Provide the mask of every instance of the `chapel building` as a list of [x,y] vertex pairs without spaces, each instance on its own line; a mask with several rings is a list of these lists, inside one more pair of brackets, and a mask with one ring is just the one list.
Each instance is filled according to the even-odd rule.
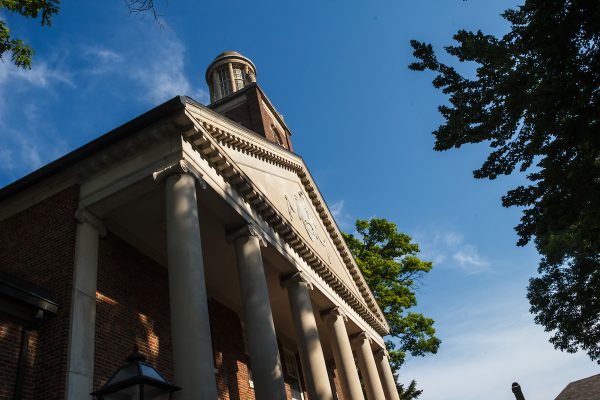
[[211,102],[207,107],[183,95],[166,102],[0,190],[0,400],[92,399],[91,393],[103,387],[135,345],[167,380],[182,389],[174,393],[174,400],[302,400],[399,400],[384,344],[389,327],[354,260],[331,213],[302,158],[293,151],[290,129],[257,83],[257,69],[249,59],[236,52],[224,52],[206,70]]

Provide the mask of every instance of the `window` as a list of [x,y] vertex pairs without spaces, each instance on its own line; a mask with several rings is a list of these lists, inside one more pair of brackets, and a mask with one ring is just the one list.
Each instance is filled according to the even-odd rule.
[[229,78],[228,69],[227,67],[223,68],[218,71],[218,78],[222,96],[225,96],[231,93],[232,93],[231,83]]
[[284,360],[287,374],[289,378],[288,381],[291,390],[292,396],[292,400],[304,400],[304,398],[300,382],[299,372],[295,353],[285,348],[283,350],[284,356]]
[[242,89],[245,85],[245,75],[241,65],[234,65],[233,68],[233,72],[236,90],[238,90]]
[[278,131],[274,126],[271,126],[272,134],[273,137],[275,142],[279,145],[283,147],[285,147],[283,144],[281,136]]

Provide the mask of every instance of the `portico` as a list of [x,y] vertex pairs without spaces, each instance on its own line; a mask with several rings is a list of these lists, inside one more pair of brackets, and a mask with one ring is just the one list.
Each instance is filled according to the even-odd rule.
[[[44,173],[78,185],[74,277],[70,302],[69,337],[65,387],[67,400],[86,399],[117,365],[114,347],[136,344],[183,389],[174,395],[177,400],[229,398],[300,399],[305,392],[312,399],[398,400],[382,337],[389,329],[303,159],[291,151],[290,131],[265,96],[261,98],[262,134],[224,116],[242,102],[263,94],[254,81],[247,81],[240,90],[227,96],[219,94],[217,102],[208,108],[187,97],[176,97],[65,157],[56,172],[50,164]],[[39,194],[19,193],[2,212],[6,215],[28,209],[32,201],[65,189],[50,182],[40,184]],[[214,67],[233,68],[238,53],[230,53]],[[216,70],[209,79],[219,78]]]

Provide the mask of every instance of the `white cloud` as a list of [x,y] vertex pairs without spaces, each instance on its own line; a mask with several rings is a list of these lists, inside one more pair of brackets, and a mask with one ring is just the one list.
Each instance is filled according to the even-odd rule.
[[442,265],[459,268],[467,273],[478,273],[487,270],[491,263],[483,256],[479,252],[477,247],[466,242],[463,236],[457,232],[436,230],[432,232],[415,234],[415,239],[420,245],[422,259],[431,260],[436,265]]
[[453,254],[453,258],[461,267],[469,269],[475,269],[479,268],[483,269],[489,266],[489,262],[481,257],[478,253],[477,249],[471,245],[463,245]]
[[513,381],[519,382],[527,400],[546,400],[555,398],[565,385],[571,381],[589,376],[597,373],[597,365],[590,361],[584,353],[568,354],[555,350],[548,340],[549,334],[544,332],[542,327],[534,325],[523,294],[504,293],[491,295],[454,312],[446,318],[438,319],[438,332],[449,332],[448,336],[442,338],[442,344],[438,353],[425,358],[416,358],[409,360],[400,373],[400,382],[407,382],[416,378],[419,387],[425,390],[420,400],[515,400],[510,388]]
[[[195,89],[185,73],[185,47],[172,32],[149,30],[144,33],[149,40],[140,41],[137,46],[131,47],[124,43],[113,43],[113,46],[75,44],[73,48],[58,49],[48,60],[36,55],[31,70],[24,70],[7,61],[0,61],[0,139],[2,143],[0,155],[0,179],[3,173],[12,180],[15,176],[28,172],[63,154],[70,146],[71,132],[58,132],[55,123],[65,123],[48,114],[44,105],[56,98],[96,95],[111,96],[121,98],[125,95],[148,106],[154,106],[178,95],[188,95],[201,102],[208,102],[208,93],[200,88]],[[140,27],[126,26],[121,37],[134,37],[131,31]],[[78,88],[77,94],[73,92],[72,88]]]
[[0,85],[11,84],[20,84],[18,85],[28,84],[35,87],[46,88],[53,84],[60,83],[74,87],[75,85],[69,72],[64,69],[57,67],[52,67],[43,61],[35,60],[30,70],[17,67],[11,62],[5,60],[0,62]]
[[342,215],[342,213],[344,206],[344,200],[341,200],[334,203],[330,206],[330,210],[332,214],[332,216],[336,219]]
[[329,207],[329,209],[336,222],[342,231],[349,232],[354,230],[354,219],[345,209],[345,203],[343,199],[333,203]]
[[118,71],[125,59],[125,57],[113,50],[102,47],[90,46],[83,53],[85,58],[91,65],[85,72],[93,75],[98,74],[114,73]]
[[197,89],[195,91],[184,73],[184,62],[185,48],[181,42],[176,39],[170,39],[163,39],[162,45],[155,48],[159,51],[153,55],[152,60],[147,60],[146,65],[129,65],[129,71],[133,79],[135,80],[142,86],[152,102],[158,103],[169,99],[177,95],[188,95],[200,101],[204,102],[209,99],[205,91]]

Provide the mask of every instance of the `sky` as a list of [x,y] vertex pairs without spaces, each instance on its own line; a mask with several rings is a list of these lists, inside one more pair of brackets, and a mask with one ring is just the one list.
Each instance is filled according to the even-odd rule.
[[[439,50],[452,43],[452,35],[461,28],[499,35],[509,28],[499,13],[519,2],[490,0],[356,1],[212,1],[155,0],[161,23],[157,23],[151,15],[130,15],[124,1],[85,2],[66,0],[49,28],[13,15],[0,13],[13,33],[36,48],[32,69],[26,72],[0,60],[0,188],[176,95],[188,95],[206,105],[209,99],[204,70],[219,53],[233,49],[252,59],[257,68],[257,80],[292,129],[295,151],[303,157],[343,231],[353,231],[353,220],[377,217],[392,220],[421,246],[421,259],[434,261],[434,269],[419,285],[417,310],[434,319],[442,344],[437,355],[408,359],[399,376],[402,382],[415,378],[423,391],[422,400],[512,400],[511,383],[518,380],[527,400],[554,399],[568,382],[599,373],[600,368],[583,354],[567,354],[553,349],[543,328],[534,324],[525,295],[528,279],[536,274],[538,256],[533,247],[517,247],[514,227],[520,219],[520,210],[503,208],[499,198],[509,189],[523,182],[524,177],[516,175],[491,181],[474,180],[471,172],[480,166],[489,151],[485,144],[467,146],[458,150],[434,152],[432,132],[443,122],[436,108],[446,98],[431,86],[432,75],[410,71],[407,67],[412,60],[411,38],[431,43]],[[473,66],[458,66],[465,73],[472,73]]]

